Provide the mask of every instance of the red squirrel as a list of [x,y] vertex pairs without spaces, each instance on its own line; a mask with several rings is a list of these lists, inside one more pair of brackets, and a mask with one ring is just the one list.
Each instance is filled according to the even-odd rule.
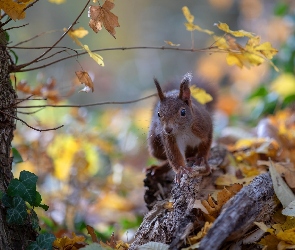
[[[211,114],[213,108],[212,103],[206,106],[201,104],[191,97],[190,86],[192,75],[187,72],[181,81],[179,90],[174,90],[163,93],[158,80],[154,77],[154,82],[158,91],[159,101],[155,106],[148,137],[149,150],[152,156],[160,160],[168,160],[169,164],[176,174],[176,181],[179,182],[182,175],[192,171],[192,168],[187,165],[187,161],[193,161],[195,165],[205,165],[204,170],[199,172],[198,175],[207,175],[212,172],[208,163],[208,158],[212,140],[213,128]],[[212,87],[209,86],[209,95]]]

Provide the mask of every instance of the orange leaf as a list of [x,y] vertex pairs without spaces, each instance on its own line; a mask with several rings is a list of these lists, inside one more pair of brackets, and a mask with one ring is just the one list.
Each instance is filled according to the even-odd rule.
[[23,19],[25,18],[25,14],[24,10],[27,5],[32,1],[30,0],[26,1],[24,0],[20,2],[16,2],[12,0],[1,0],[0,3],[0,9],[2,9],[9,17],[15,21],[17,19]]
[[77,71],[75,72],[79,80],[82,84],[84,83],[86,85],[84,89],[85,89],[84,92],[90,92],[85,90],[87,86],[88,87],[87,89],[89,89],[93,92],[94,90],[93,83],[88,73],[84,71]]
[[99,31],[102,29],[102,24],[109,33],[115,38],[116,30],[115,32],[115,27],[120,27],[118,20],[118,17],[115,15],[110,11],[115,5],[114,3],[108,0],[106,0],[104,4],[101,6],[90,6],[89,9],[88,15],[90,18],[89,26],[93,29],[93,31],[97,33]]

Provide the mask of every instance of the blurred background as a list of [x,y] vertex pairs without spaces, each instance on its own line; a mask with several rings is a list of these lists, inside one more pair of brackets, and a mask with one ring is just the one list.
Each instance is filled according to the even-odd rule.
[[[34,88],[41,84],[53,84],[58,97],[54,104],[82,104],[109,101],[129,101],[155,93],[153,77],[157,77],[161,83],[180,78],[187,72],[192,72],[218,86],[219,94],[218,106],[215,117],[215,131],[216,137],[220,136],[224,128],[229,126],[246,127],[255,125],[259,118],[287,105],[295,99],[294,57],[295,53],[294,20],[294,1],[255,0],[226,0],[140,1],[131,0],[127,1],[115,1],[115,6],[112,12],[119,17],[120,27],[116,28],[116,40],[105,29],[95,34],[88,25],[89,19],[85,10],[75,28],[83,27],[90,32],[80,42],[88,45],[90,50],[139,46],[168,46],[164,41],[171,41],[183,48],[192,48],[191,33],[183,26],[186,21],[182,11],[182,6],[187,6],[195,17],[194,23],[222,35],[213,24],[220,21],[228,24],[232,30],[243,29],[261,36],[261,42],[269,41],[279,52],[274,61],[280,72],[276,72],[268,63],[249,69],[226,65],[225,54],[205,52],[184,52],[173,50],[142,49],[103,51],[97,53],[104,58],[105,67],[101,67],[87,55],[74,58],[40,69],[16,74],[16,83],[27,82],[30,87]],[[17,178],[20,171],[25,169],[35,173],[38,177],[39,190],[42,195],[44,203],[50,206],[48,213],[39,210],[42,230],[52,230],[58,235],[70,231],[85,232],[85,225],[89,224],[95,228],[102,239],[108,238],[113,231],[121,237],[131,239],[146,210],[143,199],[144,190],[143,183],[145,169],[157,161],[148,156],[146,137],[150,121],[152,108],[156,98],[152,98],[141,102],[125,105],[108,105],[85,108],[47,108],[30,115],[19,113],[19,117],[33,126],[40,128],[52,128],[64,124],[62,129],[39,133],[18,122],[13,143],[13,147],[21,154],[23,162],[14,162],[14,174]],[[59,39],[65,28],[69,27],[86,4],[85,0],[68,0],[58,5],[50,0],[39,2],[26,11],[26,19],[9,24],[13,26],[29,23],[26,27],[10,30],[10,46],[40,34],[37,38],[19,46],[36,47],[49,46]],[[79,92],[83,87],[78,81],[74,71],[86,70],[94,81],[94,93]],[[41,49],[28,50],[15,49],[19,64],[30,61],[45,51]],[[206,48],[213,43],[212,37],[197,31],[193,33],[195,48]],[[67,36],[58,45],[74,49],[81,49]],[[20,105],[42,105],[46,101],[26,101]],[[56,59],[76,53],[70,50],[56,55]],[[38,109],[21,109],[22,113]],[[19,97],[26,97],[20,90]],[[36,67],[41,63],[27,67]]]

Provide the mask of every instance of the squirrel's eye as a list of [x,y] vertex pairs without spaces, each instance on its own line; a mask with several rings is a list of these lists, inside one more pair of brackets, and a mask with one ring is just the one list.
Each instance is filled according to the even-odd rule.
[[158,117],[161,117],[160,113],[158,111]]
[[187,110],[183,109],[181,111],[181,116],[185,116],[186,115],[186,111]]

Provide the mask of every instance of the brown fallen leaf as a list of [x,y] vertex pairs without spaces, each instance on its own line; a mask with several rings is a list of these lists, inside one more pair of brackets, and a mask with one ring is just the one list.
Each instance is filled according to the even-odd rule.
[[118,20],[118,17],[115,15],[110,11],[115,5],[114,3],[108,0],[106,0],[102,6],[92,6],[92,4],[89,8],[88,15],[90,18],[89,25],[93,30],[96,33],[102,29],[102,24],[108,32],[115,38],[116,30],[115,32],[115,27],[120,27]]
[[217,193],[217,202],[213,200],[212,196],[209,195],[208,199],[202,201],[202,205],[206,208],[209,214],[204,214],[204,215],[209,222],[213,222],[215,218],[217,218],[224,204],[232,197],[237,193],[240,191],[243,186],[244,185],[238,184],[236,183],[229,187],[225,188]]
[[84,71],[77,71],[75,72],[79,80],[82,84],[85,84],[85,86],[84,90],[81,91],[85,92],[89,92],[89,90],[94,91],[93,83],[88,73]]

